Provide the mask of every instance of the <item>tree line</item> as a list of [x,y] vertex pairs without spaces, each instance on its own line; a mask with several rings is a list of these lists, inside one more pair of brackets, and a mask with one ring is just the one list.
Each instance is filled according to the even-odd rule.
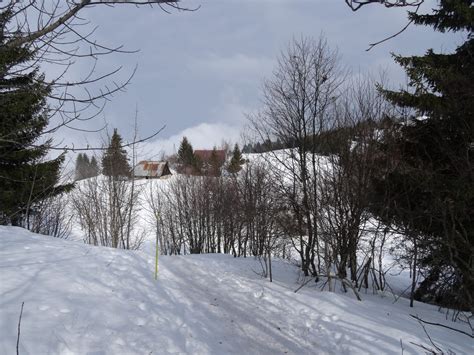
[[[243,163],[244,165],[244,160],[239,145],[235,143],[233,150],[229,153],[229,148],[226,146],[218,150],[215,145],[208,155],[208,151],[204,151],[209,157],[201,157],[196,154],[191,144],[185,136],[181,142],[175,159],[170,159],[175,160],[177,171],[184,174],[193,175],[220,176],[224,171],[231,174],[239,172]],[[230,159],[226,158],[230,153]]]

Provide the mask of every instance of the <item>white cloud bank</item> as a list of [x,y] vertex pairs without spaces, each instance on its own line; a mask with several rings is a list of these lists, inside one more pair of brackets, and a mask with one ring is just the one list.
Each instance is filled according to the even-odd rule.
[[167,154],[173,154],[178,150],[180,143],[183,137],[187,137],[194,149],[211,149],[215,146],[219,147],[225,141],[231,144],[237,143],[241,141],[241,127],[236,125],[221,123],[202,123],[193,127],[187,128],[180,132],[165,139],[157,139],[157,140],[145,143],[140,151],[141,158],[146,159],[159,159],[163,153]]

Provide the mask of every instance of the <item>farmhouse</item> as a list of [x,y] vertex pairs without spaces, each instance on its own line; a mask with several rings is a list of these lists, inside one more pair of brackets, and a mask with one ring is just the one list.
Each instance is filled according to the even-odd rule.
[[146,179],[159,178],[172,174],[169,167],[168,162],[154,161],[141,161],[133,168],[133,174],[135,178],[144,178]]
[[221,165],[225,162],[226,158],[226,154],[225,150],[195,150],[193,154],[203,162],[208,163],[210,163],[212,158],[213,158],[213,153],[215,153],[215,158]]

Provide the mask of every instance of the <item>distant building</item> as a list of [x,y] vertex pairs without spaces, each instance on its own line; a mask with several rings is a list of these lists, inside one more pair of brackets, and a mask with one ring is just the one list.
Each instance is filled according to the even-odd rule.
[[[205,162],[209,163],[211,159],[213,152],[213,150],[195,150],[193,154],[203,162]],[[225,150],[215,150],[216,156],[218,161],[223,164],[225,162],[226,158],[226,154]]]
[[143,178],[147,179],[156,178],[160,178],[172,174],[169,167],[168,162],[152,161],[141,161],[133,168],[133,174],[135,178]]

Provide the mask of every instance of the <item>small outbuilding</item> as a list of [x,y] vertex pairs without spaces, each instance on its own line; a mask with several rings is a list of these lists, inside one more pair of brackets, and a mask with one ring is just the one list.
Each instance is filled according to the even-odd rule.
[[160,178],[172,174],[170,168],[168,162],[154,161],[141,161],[133,168],[133,174],[135,178],[143,178],[147,179]]

